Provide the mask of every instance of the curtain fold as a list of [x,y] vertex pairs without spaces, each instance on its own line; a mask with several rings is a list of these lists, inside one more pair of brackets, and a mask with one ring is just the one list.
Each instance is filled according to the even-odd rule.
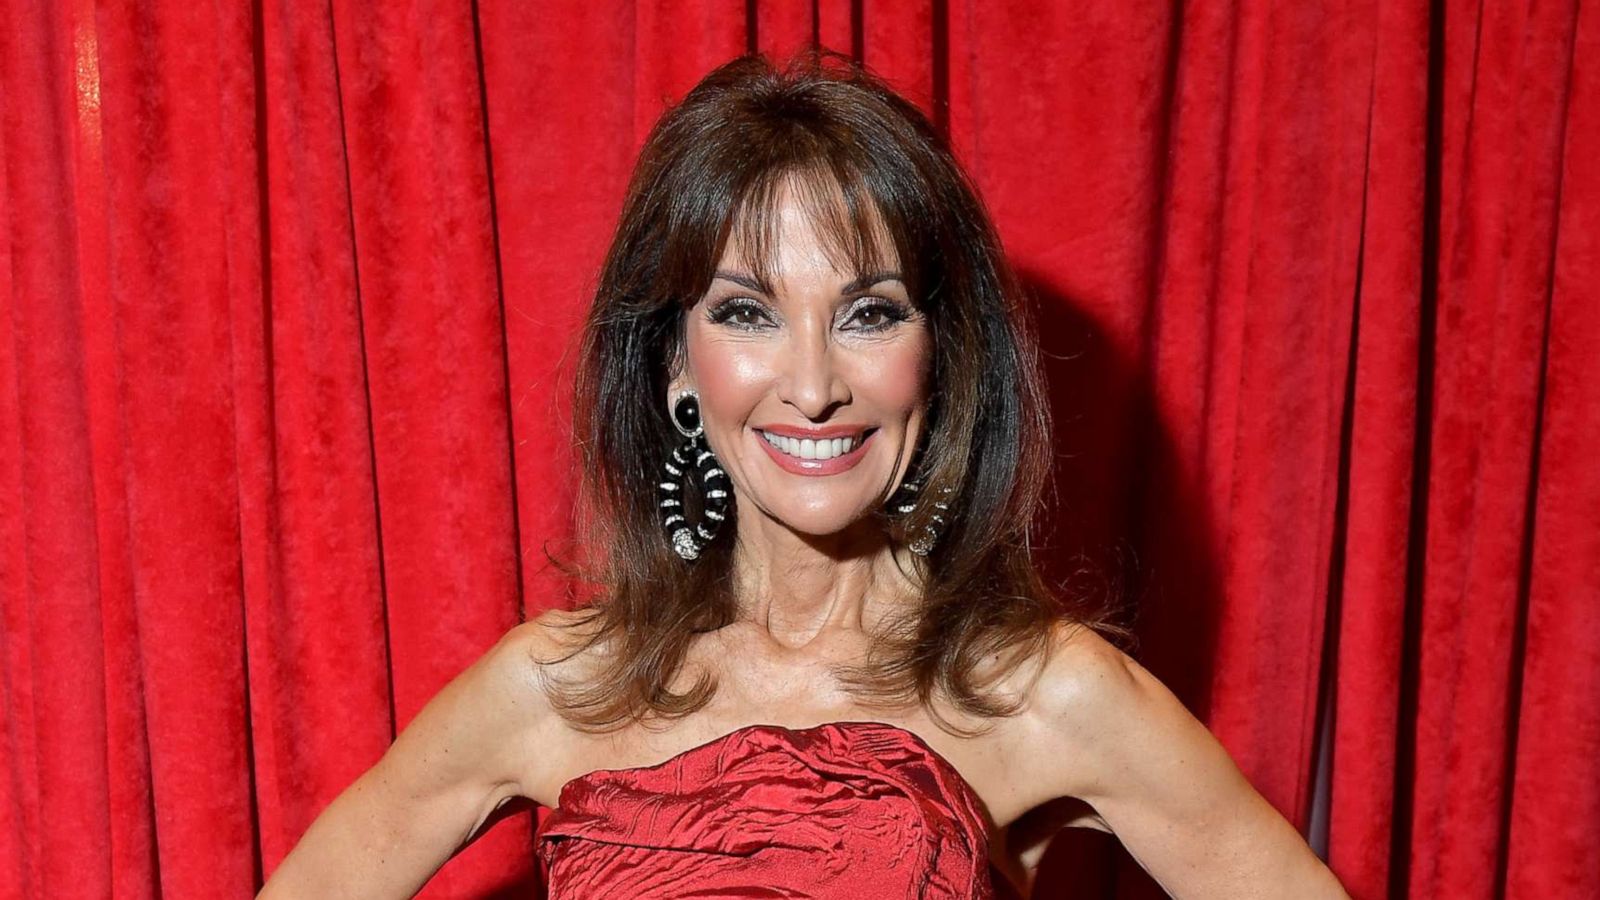
[[[332,798],[375,761],[426,700],[513,624],[570,597],[547,557],[571,540],[570,380],[576,337],[638,148],[661,111],[717,64],[753,48],[781,57],[816,40],[864,61],[930,113],[970,171],[1033,297],[1056,418],[1056,493],[1040,538],[1043,566],[1068,589],[1118,591],[1136,605],[1137,654],[1212,728],[1263,795],[1310,835],[1355,897],[1600,896],[1600,543],[1600,247],[1600,13],[1573,0],[982,4],[976,0],[815,0],[811,3],[381,2],[0,0],[0,773],[0,897],[249,896]],[[536,893],[535,812],[501,820],[441,869],[422,897]],[[1069,834],[1047,856],[1037,896],[1149,896],[1157,889],[1108,838]]]

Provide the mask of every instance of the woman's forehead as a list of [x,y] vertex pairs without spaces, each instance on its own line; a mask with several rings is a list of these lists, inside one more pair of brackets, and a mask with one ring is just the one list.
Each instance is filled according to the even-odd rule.
[[836,180],[790,176],[780,180],[770,191],[753,190],[735,210],[718,261],[718,269],[734,269],[753,274],[760,282],[771,283],[785,264],[824,264],[848,278],[899,268],[900,256],[880,210],[870,196],[862,196],[852,204]]

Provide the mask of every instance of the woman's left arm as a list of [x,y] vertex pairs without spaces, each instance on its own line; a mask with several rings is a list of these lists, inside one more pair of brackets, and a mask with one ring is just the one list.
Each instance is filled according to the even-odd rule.
[[1138,862],[1171,895],[1178,898],[1241,898],[1245,897],[1348,898],[1342,886],[1294,828],[1247,781],[1220,743],[1154,676],[1090,630],[1079,627],[1062,639],[1036,688],[1035,722],[1041,730],[1037,770],[1055,796],[1074,796],[1088,803]]

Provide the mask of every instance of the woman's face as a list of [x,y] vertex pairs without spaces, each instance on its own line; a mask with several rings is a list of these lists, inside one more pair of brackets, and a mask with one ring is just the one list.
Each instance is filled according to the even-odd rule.
[[870,515],[901,479],[925,425],[932,342],[923,316],[913,307],[892,246],[880,230],[878,237],[889,265],[882,271],[864,273],[836,271],[805,209],[786,189],[776,199],[777,230],[772,284],[759,285],[731,239],[709,289],[687,316],[685,369],[673,383],[668,402],[683,388],[697,389],[708,442],[734,486],[741,521],[756,511],[804,535],[834,534]]

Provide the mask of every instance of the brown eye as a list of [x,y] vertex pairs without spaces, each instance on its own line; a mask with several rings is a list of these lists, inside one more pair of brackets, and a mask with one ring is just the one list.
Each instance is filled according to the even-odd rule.
[[746,330],[756,330],[762,328],[769,320],[765,310],[755,302],[746,298],[734,298],[718,305],[708,313],[708,320],[714,324],[729,324],[736,328]]
[[885,301],[879,301],[859,306],[850,318],[850,330],[870,333],[888,330],[896,324],[907,320],[911,315],[896,304]]

